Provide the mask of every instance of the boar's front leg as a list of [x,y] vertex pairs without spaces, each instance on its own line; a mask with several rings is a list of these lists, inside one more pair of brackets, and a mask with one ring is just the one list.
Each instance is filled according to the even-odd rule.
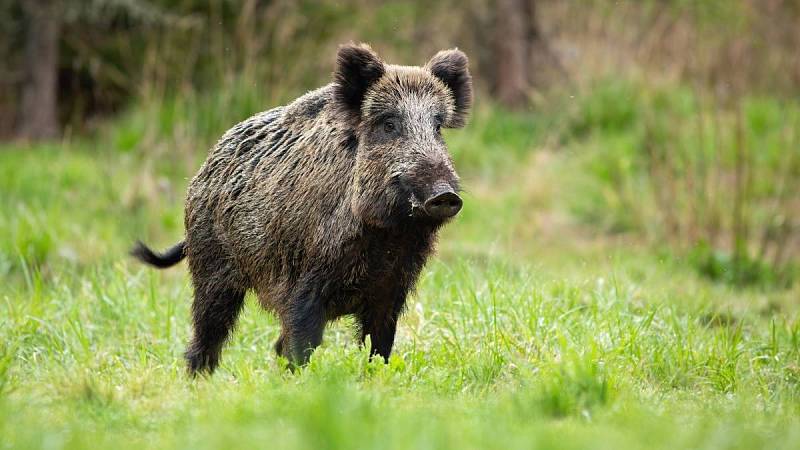
[[366,302],[364,309],[358,315],[360,338],[363,345],[367,336],[370,336],[371,345],[370,356],[380,355],[387,363],[391,354],[396,332],[397,322],[405,304],[406,290],[401,291],[381,298],[373,297]]
[[293,367],[297,367],[306,365],[315,348],[321,344],[326,321],[325,308],[330,294],[329,283],[323,279],[310,275],[301,278],[289,299],[281,318],[283,329],[275,349],[282,355],[288,358]]

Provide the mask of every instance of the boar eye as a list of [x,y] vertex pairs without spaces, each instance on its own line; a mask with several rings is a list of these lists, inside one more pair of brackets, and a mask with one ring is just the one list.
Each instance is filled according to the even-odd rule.
[[440,115],[436,115],[434,119],[435,121],[435,129],[438,134],[439,132],[440,134],[443,121],[442,117]]
[[394,121],[390,119],[384,121],[384,132],[388,133],[392,133],[395,131],[396,127]]

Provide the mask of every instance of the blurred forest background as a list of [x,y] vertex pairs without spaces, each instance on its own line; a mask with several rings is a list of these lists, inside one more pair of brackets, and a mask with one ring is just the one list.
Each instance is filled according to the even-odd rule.
[[[182,448],[441,449],[677,449],[800,449],[800,0],[380,0],[0,0],[0,448]],[[308,367],[291,374],[271,352],[280,325],[250,298],[214,378],[188,380],[182,356],[189,333],[191,288],[185,267],[152,271],[127,256],[136,238],[162,249],[182,238],[185,188],[218,138],[236,123],[331,81],[338,44],[367,41],[387,62],[421,66],[438,50],[457,46],[468,53],[476,89],[475,105],[464,129],[443,131],[464,188],[464,209],[440,234],[437,255],[430,260],[400,322],[390,363],[373,362],[353,338],[348,319],[331,325]]]
[[563,186],[574,193],[566,202],[571,218],[610,235],[625,234],[689,258],[699,272],[711,278],[739,285],[790,286],[795,277],[800,242],[800,3],[796,0],[715,0],[567,1],[545,0],[388,1],[180,0],[3,0],[0,12],[0,137],[10,142],[90,142],[109,151],[135,154],[149,161],[166,159],[183,168],[175,174],[191,173],[216,138],[237,121],[328,82],[337,45],[352,40],[370,42],[388,62],[420,65],[438,49],[457,46],[468,53],[478,91],[471,145],[478,148],[460,156],[469,172],[503,172],[511,167],[490,161],[522,161],[530,155],[570,154],[575,183]]

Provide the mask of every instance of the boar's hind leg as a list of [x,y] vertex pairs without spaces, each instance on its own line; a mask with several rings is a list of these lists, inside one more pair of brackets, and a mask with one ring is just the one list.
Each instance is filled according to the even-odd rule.
[[223,344],[228,337],[242,308],[245,292],[239,289],[221,288],[217,286],[210,286],[211,282],[206,285],[195,286],[195,297],[192,309],[194,332],[193,338],[186,352],[186,357],[190,374],[195,375],[199,372],[204,372],[212,373],[218,365],[220,355]]

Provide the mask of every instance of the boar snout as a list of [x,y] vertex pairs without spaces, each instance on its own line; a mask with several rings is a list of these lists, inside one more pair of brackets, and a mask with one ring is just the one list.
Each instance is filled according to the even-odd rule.
[[443,186],[442,188],[435,190],[433,194],[424,202],[424,211],[431,217],[435,219],[442,220],[448,219],[456,215],[462,207],[463,203],[460,197],[448,186]]

